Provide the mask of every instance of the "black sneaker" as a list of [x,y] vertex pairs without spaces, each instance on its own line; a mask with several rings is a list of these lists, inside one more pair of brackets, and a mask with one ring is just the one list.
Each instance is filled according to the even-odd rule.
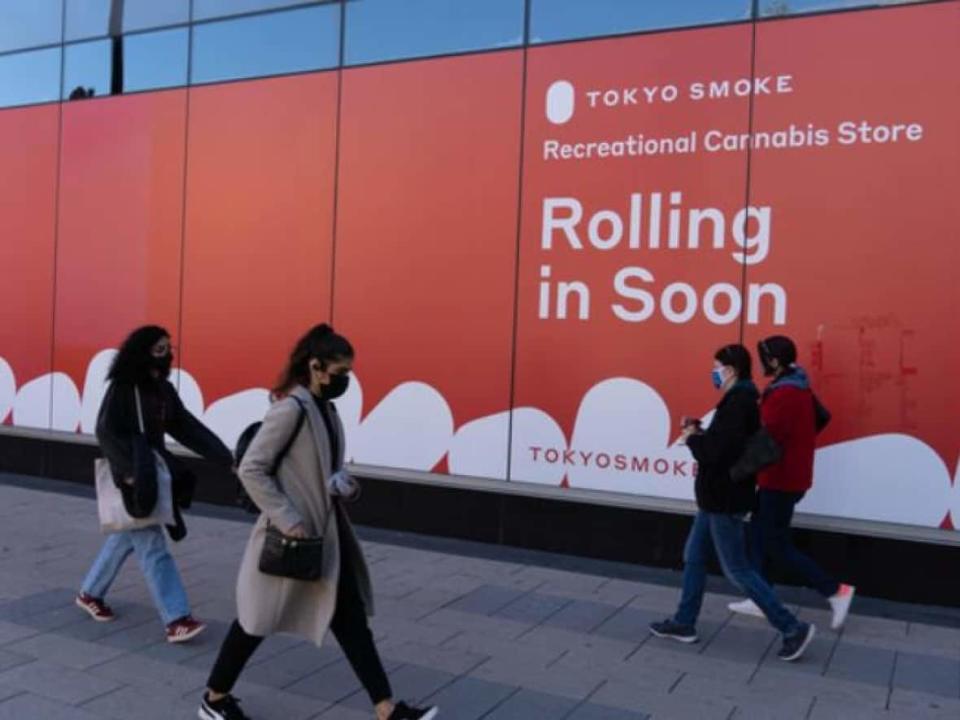
[[694,627],[689,625],[684,625],[676,622],[672,619],[668,619],[660,622],[651,623],[649,627],[651,633],[656,636],[662,638],[668,638],[685,643],[696,643],[699,639]]
[[229,694],[217,701],[210,701],[205,693],[200,707],[198,711],[198,717],[201,720],[251,720],[240,708],[238,699]]
[[427,708],[418,708],[409,706],[403,702],[398,702],[387,720],[432,720],[437,717],[439,711],[436,706],[431,706]]
[[793,635],[784,638],[781,649],[778,654],[779,659],[789,662],[797,660],[801,657],[815,636],[815,627],[813,624],[801,623],[799,630]]

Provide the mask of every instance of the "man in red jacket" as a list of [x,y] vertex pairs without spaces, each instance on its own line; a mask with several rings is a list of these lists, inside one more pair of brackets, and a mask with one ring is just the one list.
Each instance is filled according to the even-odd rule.
[[[784,336],[773,336],[758,343],[758,351],[766,376],[774,377],[761,398],[761,423],[783,450],[781,461],[762,470],[758,476],[757,502],[751,525],[753,538],[752,559],[758,572],[762,571],[763,561],[768,558],[780,564],[826,598],[832,609],[832,630],[844,625],[856,588],[838,582],[819,567],[813,560],[796,549],[791,540],[790,527],[795,507],[812,485],[817,426],[814,398],[806,372],[796,364],[797,350],[792,340]],[[729,604],[729,609],[740,614],[763,615],[751,599]]]

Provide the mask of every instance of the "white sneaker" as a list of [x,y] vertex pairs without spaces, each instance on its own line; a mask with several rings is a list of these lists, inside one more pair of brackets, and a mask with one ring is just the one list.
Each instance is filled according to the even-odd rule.
[[762,618],[765,617],[761,609],[750,599],[746,599],[741,601],[735,602],[728,604],[729,610],[733,613]]
[[832,609],[832,614],[831,629],[836,630],[843,626],[848,614],[856,589],[854,586],[841,584],[837,593],[827,599]]

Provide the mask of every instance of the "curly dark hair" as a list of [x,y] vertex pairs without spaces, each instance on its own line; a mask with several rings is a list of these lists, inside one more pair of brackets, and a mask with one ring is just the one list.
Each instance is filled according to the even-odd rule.
[[151,361],[151,348],[161,339],[170,337],[170,333],[165,328],[154,325],[148,325],[138,328],[130,333],[121,346],[110,367],[108,374],[108,379],[114,382],[127,383],[139,383],[150,379]]

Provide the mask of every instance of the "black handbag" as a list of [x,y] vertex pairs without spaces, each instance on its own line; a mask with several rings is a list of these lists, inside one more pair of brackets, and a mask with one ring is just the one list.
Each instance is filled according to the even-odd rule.
[[284,536],[275,526],[268,525],[258,567],[261,572],[268,575],[308,581],[318,580],[322,577],[324,536],[313,538],[296,538]]
[[759,471],[782,460],[783,451],[781,447],[765,428],[761,428],[749,438],[741,455],[730,469],[730,477],[735,482],[742,482],[753,479]]
[[[286,536],[276,527],[268,523],[263,546],[257,566],[261,572],[268,575],[306,581],[314,581],[320,579],[323,573],[323,546],[330,520],[332,510],[325,488],[321,488],[321,495],[324,501],[326,518],[323,529],[319,537],[297,538]],[[301,412],[294,434],[287,442],[276,460],[271,473],[276,481],[280,464],[302,426],[306,410],[297,399]]]

